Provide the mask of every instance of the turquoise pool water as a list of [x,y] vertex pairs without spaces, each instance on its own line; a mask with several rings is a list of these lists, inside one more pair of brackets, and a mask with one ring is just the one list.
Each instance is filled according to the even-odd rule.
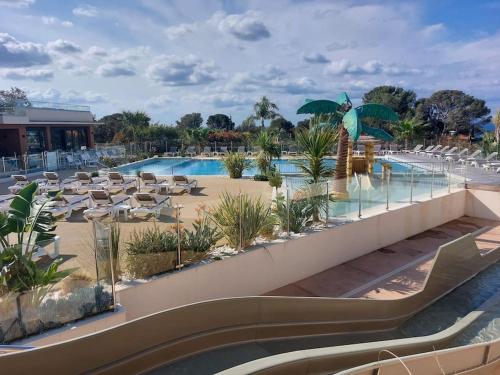
[[[191,176],[200,175],[228,175],[221,160],[209,159],[169,158],[154,158],[126,165],[116,168],[121,172],[128,175],[135,175],[139,172],[151,172],[160,175],[187,175]],[[283,173],[298,173],[299,170],[292,160],[285,159],[273,160],[273,163]],[[404,164],[393,164],[393,173],[399,173],[409,171],[409,167],[405,165]],[[257,168],[253,162],[251,167],[244,171],[244,176],[253,176],[259,172]],[[374,167],[375,173],[381,173],[381,164],[377,162]],[[333,167],[335,164],[335,159],[328,159],[326,163]]]

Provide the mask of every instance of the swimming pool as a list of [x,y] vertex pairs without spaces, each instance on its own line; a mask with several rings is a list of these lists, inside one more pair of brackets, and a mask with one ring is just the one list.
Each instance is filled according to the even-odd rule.
[[[221,160],[215,159],[168,158],[154,158],[125,165],[117,168],[118,171],[127,175],[135,175],[139,172],[151,172],[160,175],[187,175],[191,176],[202,175],[228,175]],[[272,160],[273,162],[282,173],[290,174],[299,173],[299,170],[293,160],[287,159]],[[406,172],[411,168],[404,164],[394,163],[392,172],[397,173]],[[253,161],[251,161],[251,166],[243,172],[243,176],[253,176],[259,172]],[[378,161],[374,167],[374,173],[380,173],[382,169],[381,165]],[[335,166],[335,159],[327,159],[326,164],[332,167]]]

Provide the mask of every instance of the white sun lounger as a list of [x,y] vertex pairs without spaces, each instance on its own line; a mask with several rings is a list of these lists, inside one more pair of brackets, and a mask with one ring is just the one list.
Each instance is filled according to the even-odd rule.
[[498,152],[492,152],[484,159],[483,160],[477,159],[471,162],[471,166],[473,166],[477,167],[481,166],[485,169],[488,169],[489,163],[490,161],[498,155]]
[[475,161],[482,151],[481,150],[477,150],[470,154],[470,155],[465,157],[459,158],[458,162],[459,162],[462,164],[466,164],[466,163]]
[[[89,220],[102,218],[110,215],[114,217],[119,213],[119,209],[124,208],[126,202],[129,201],[130,197],[126,195],[121,195],[111,196],[109,192],[102,190],[89,190],[89,201],[91,208],[84,211],[85,218]],[[127,208],[131,208],[128,205]]]
[[137,179],[133,177],[124,177],[121,173],[117,172],[108,172],[108,182],[109,180],[108,190],[113,192],[113,193],[122,191],[126,191],[132,188],[137,187]]
[[132,204],[132,208],[130,211],[132,217],[147,215],[153,215],[158,218],[161,214],[162,210],[167,207],[171,207],[171,200],[169,196],[163,196],[155,194],[147,193],[141,193],[137,192],[133,194]]
[[167,194],[170,192],[170,186],[167,180],[167,176],[161,179],[153,173],[149,172],[141,172],[140,177],[142,182],[141,189],[146,190],[152,191],[153,189],[156,193],[160,193],[163,190],[165,190]]
[[47,211],[51,212],[55,218],[63,217],[67,220],[71,216],[74,211],[82,209],[87,209],[89,205],[89,200],[88,196],[80,195],[62,195],[55,198],[50,202],[46,206]]
[[199,182],[195,179],[189,179],[187,176],[175,175],[171,177],[171,191],[178,193],[185,191],[189,193],[191,193],[192,188],[197,188]]
[[11,178],[15,180],[15,185],[9,186],[8,189],[12,194],[16,194],[17,193],[25,186],[30,183],[26,175],[11,175]]

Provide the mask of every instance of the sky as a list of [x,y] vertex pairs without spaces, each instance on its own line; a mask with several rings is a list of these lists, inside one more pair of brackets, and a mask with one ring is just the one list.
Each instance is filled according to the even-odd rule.
[[422,0],[418,1],[320,0],[232,0],[135,0],[80,1],[70,0],[0,0],[0,90],[15,86],[25,89],[32,100],[89,105],[97,117],[125,110],[144,110],[159,123],[172,124],[185,113],[201,112],[204,119],[215,113],[226,113],[238,124],[252,112],[253,103],[265,94],[278,105],[283,116],[293,121],[302,119],[294,112],[307,99],[334,99],[338,92],[346,90],[357,104],[365,92],[378,85],[393,85],[414,90],[420,98],[442,89],[457,89],[485,100],[493,112],[500,107],[500,0]]

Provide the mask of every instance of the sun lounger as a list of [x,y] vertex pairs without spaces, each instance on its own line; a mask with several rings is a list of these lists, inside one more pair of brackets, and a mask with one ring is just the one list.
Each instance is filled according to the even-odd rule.
[[421,144],[419,144],[412,149],[404,149],[403,148],[402,153],[410,153],[415,154],[419,152],[422,149],[423,145]]
[[162,209],[166,208],[171,206],[171,201],[169,196],[161,196],[156,194],[146,193],[134,193],[132,201],[132,207],[130,211],[132,217],[136,217],[140,215],[149,215],[151,214],[158,218],[161,214]]
[[14,194],[8,194],[6,195],[0,195],[0,212],[5,214],[6,213],[8,212],[10,208],[10,204],[12,200],[15,196]]
[[195,146],[188,146],[185,152],[186,155],[191,156],[196,156],[196,150]]
[[203,156],[208,156],[208,157],[212,156],[211,147],[206,146],[205,148],[204,146],[203,152],[200,154]]
[[497,165],[500,165],[500,161],[494,160],[493,159],[497,157],[498,153],[499,152],[491,152],[483,161],[479,161],[479,162],[482,166],[483,169],[486,170],[494,169]]
[[133,177],[124,177],[121,173],[117,172],[108,172],[108,180],[109,184],[108,187],[108,191],[118,192],[122,191],[126,191],[132,188],[137,187],[137,179]]
[[82,195],[62,195],[54,197],[52,201],[47,204],[46,210],[52,213],[55,218],[63,217],[67,219],[71,216],[74,211],[82,209],[87,209],[89,205],[89,200],[88,196]]
[[104,189],[106,186],[106,178],[101,177],[101,178],[97,177],[95,178],[91,177],[90,173],[84,172],[75,172],[76,182],[76,189],[77,193],[82,194],[88,192],[89,190],[93,190]]
[[154,190],[157,194],[164,190],[168,193],[170,192],[170,186],[166,179],[168,178],[159,179],[155,174],[148,172],[141,172],[140,175],[142,186],[141,184],[143,190]]
[[15,185],[9,186],[8,189],[12,194],[16,194],[17,193],[25,186],[29,183],[27,176],[23,175],[11,175],[11,178],[15,181]]
[[179,193],[185,191],[188,193],[190,193],[192,189],[197,187],[198,185],[198,181],[194,179],[190,179],[189,180],[187,176],[173,175],[171,181],[172,181],[171,186],[171,190],[174,192]]
[[93,219],[105,217],[110,215],[114,217],[118,214],[120,209],[123,209],[126,205],[129,210],[130,206],[124,204],[131,198],[126,195],[121,195],[111,196],[109,192],[102,190],[89,190],[89,201],[91,208],[84,211],[85,218],[89,219]]
[[459,160],[467,154],[468,150],[468,148],[464,148],[466,149],[462,149],[460,152],[450,153],[445,154],[445,159],[448,161]]
[[491,152],[486,158],[481,160],[479,159],[477,159],[471,162],[471,166],[477,167],[482,166],[484,169],[488,169],[489,167],[489,162],[493,159],[498,155],[498,152]]
[[240,154],[245,154],[245,146],[239,146],[237,149],[237,153]]
[[290,156],[297,156],[298,154],[298,148],[295,146],[293,145],[289,147],[288,154]]
[[434,149],[435,146],[433,145],[429,145],[426,149],[418,151],[417,153],[420,154],[424,155],[428,152],[429,152],[433,149]]
[[170,146],[169,151],[168,151],[164,153],[164,156],[177,156],[178,153],[177,148],[178,147],[171,147]]
[[222,146],[221,148],[220,146],[220,151],[216,153],[219,155],[223,155],[223,156],[228,154],[229,153],[228,150],[227,146]]
[[444,152],[447,152],[449,150],[450,146],[443,146],[445,147],[439,146],[439,148],[438,149],[434,149],[430,152],[428,154],[429,157],[433,157],[439,155]]
[[481,153],[481,150],[477,150],[468,156],[464,156],[466,157],[459,158],[458,162],[462,164],[466,164],[466,163],[475,161]]
[[439,159],[443,158],[447,156],[451,156],[455,155],[457,150],[458,150],[458,147],[451,147],[453,148],[449,149],[439,152],[438,153],[433,156],[435,156]]

